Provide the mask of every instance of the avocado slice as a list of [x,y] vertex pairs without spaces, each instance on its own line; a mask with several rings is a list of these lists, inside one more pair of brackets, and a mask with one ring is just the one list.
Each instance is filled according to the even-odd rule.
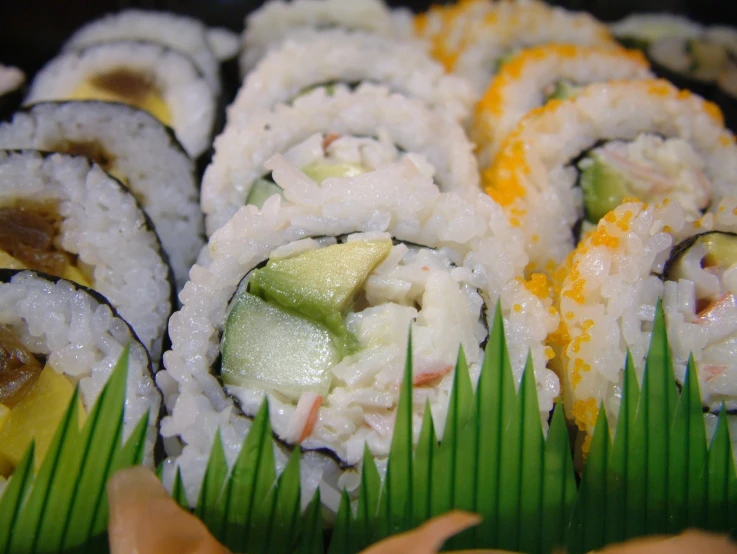
[[254,181],[245,202],[248,205],[253,205],[260,209],[268,198],[276,194],[283,196],[283,189],[270,179],[264,178],[259,178]]
[[345,163],[326,163],[316,162],[302,168],[302,171],[310,178],[318,184],[329,178],[340,177],[354,177],[367,172],[362,166],[357,164]]
[[222,343],[222,358],[221,375],[226,384],[271,390],[277,390],[282,394],[297,400],[303,392],[312,391],[324,396],[329,392],[331,377],[330,368],[340,360],[330,332],[323,326],[302,316],[283,309],[249,293],[243,287],[236,295],[226,320]]
[[701,261],[702,267],[717,267],[724,270],[737,264],[737,234],[719,231],[708,231],[691,237],[681,242],[674,248],[670,258],[664,269],[664,277],[669,280],[677,280],[685,277],[682,261],[685,254],[696,245],[705,246],[706,252]]
[[579,184],[583,191],[585,212],[587,221],[597,223],[602,217],[615,208],[627,197],[631,195],[629,183],[626,177],[608,164],[597,153],[593,153],[579,162],[578,167],[580,171]]
[[354,353],[358,345],[357,340],[349,332],[343,319],[370,272],[387,256],[392,247],[391,239],[367,241],[354,241],[306,251],[292,257],[270,260],[264,268],[253,271],[250,281],[250,292],[268,301],[279,305],[325,326],[335,335],[339,342],[341,355]]

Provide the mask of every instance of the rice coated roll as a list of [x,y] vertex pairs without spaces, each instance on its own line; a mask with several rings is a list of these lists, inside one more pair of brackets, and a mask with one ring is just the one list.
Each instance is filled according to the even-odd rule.
[[420,42],[395,39],[371,33],[333,29],[323,31],[307,32],[288,39],[279,47],[268,53],[248,75],[234,102],[228,109],[228,122],[248,121],[260,110],[267,110],[279,103],[288,103],[304,91],[316,86],[333,85],[337,83],[355,84],[370,82],[387,86],[391,91],[422,100],[430,107],[447,111],[463,123],[469,118],[475,98],[469,83],[455,76],[447,75],[439,64],[430,58]]
[[168,317],[172,310],[173,284],[158,238],[151,224],[131,193],[117,181],[83,157],[25,151],[0,151],[0,267],[12,269],[29,269],[68,279],[95,290],[107,298],[123,318],[129,322],[156,364],[159,360]]
[[41,102],[15,114],[11,122],[0,125],[0,149],[32,149],[81,155],[88,157],[130,189],[153,222],[173,270],[178,291],[188,279],[188,272],[203,244],[204,224],[199,205],[199,194],[194,164],[168,128],[146,112],[123,104],[94,101]]
[[558,390],[557,376],[545,367],[550,352],[542,342],[558,323],[544,282],[523,280],[521,272],[527,262],[519,233],[510,227],[496,203],[480,193],[475,199],[441,191],[409,158],[356,177],[329,179],[320,188],[280,155],[266,165],[292,202],[282,205],[279,196],[269,198],[261,210],[245,205],[209,239],[205,264],[195,266],[181,296],[184,307],[170,318],[171,351],[164,355],[166,370],[157,375],[170,415],[161,423],[164,437],[180,437],[185,446],[181,455],[165,468],[165,480],[172,477],[175,465],[181,468],[190,499],[194,500],[216,429],[220,429],[229,463],[233,462],[253,416],[267,395],[275,435],[288,451],[298,445],[305,450],[302,482],[313,488],[322,481],[323,500],[331,510],[338,510],[339,488],[355,489],[365,442],[380,460],[387,456],[405,360],[408,331],[412,325],[415,394],[413,415],[417,431],[426,400],[430,403],[436,426],[442,433],[458,348],[462,346],[474,380],[478,378],[490,319],[498,301],[504,316],[513,372],[519,384],[528,353],[532,356],[538,387],[541,417],[546,420]]
[[81,27],[64,43],[64,50],[77,50],[105,42],[126,41],[139,41],[154,42],[182,53],[189,57],[196,65],[216,95],[220,94],[221,86],[219,64],[208,39],[208,29],[202,22],[196,19],[172,13],[131,9],[112,14],[108,14]]
[[625,358],[628,349],[640,382],[650,342],[657,301],[661,298],[676,379],[680,386],[684,381],[689,356],[693,355],[708,425],[712,430],[723,404],[729,416],[735,450],[737,401],[737,366],[736,362],[737,315],[737,214],[737,200],[725,197],[717,211],[688,224],[683,208],[675,202],[649,205],[634,201],[620,205],[601,220],[593,233],[582,241],[560,270],[562,282],[559,299],[562,326],[553,344],[560,353],[555,359],[560,366],[567,414],[586,435],[582,450],[587,451],[601,402],[606,410],[611,429],[615,428],[621,399]]
[[356,175],[382,166],[406,155],[414,157],[429,174],[433,174],[439,189],[474,194],[478,193],[478,168],[472,145],[458,122],[449,115],[431,110],[420,101],[391,93],[387,88],[365,83],[352,92],[349,87],[340,84],[329,88],[320,87],[299,97],[290,105],[279,105],[269,112],[264,112],[241,125],[232,124],[215,140],[215,154],[204,175],[201,194],[208,236],[223,224],[243,205],[249,203],[260,205],[270,194],[282,194],[269,177],[269,171],[264,164],[273,154],[282,153],[306,172],[313,183],[332,177]]
[[149,416],[144,451],[144,464],[153,466],[161,397],[154,381],[151,363],[146,350],[127,323],[122,319],[102,296],[72,282],[29,271],[0,270],[0,346],[3,352],[2,365],[3,378],[0,384],[0,496],[6,478],[11,476],[31,442],[35,441],[35,465],[38,470],[62,417],[68,406],[75,387],[79,387],[79,414],[81,422],[89,414],[125,348],[130,346],[123,430],[123,440],[127,439],[144,416]]
[[467,31],[468,35],[461,50],[452,64],[452,72],[470,80],[478,94],[482,94],[502,65],[521,49],[533,46],[552,43],[607,47],[615,47],[616,43],[605,25],[586,13],[568,11],[562,8],[550,6],[541,1],[533,0],[528,2],[499,2],[494,5],[494,9]]
[[412,34],[410,11],[403,9],[390,10],[381,0],[352,0],[348,2],[341,0],[270,0],[247,16],[242,37],[243,52],[240,59],[241,75],[246,75],[271,48],[277,46],[289,36],[307,29],[318,29],[337,27],[353,31],[365,31],[387,37],[406,38]]
[[481,174],[486,191],[505,208],[513,224],[523,228],[533,269],[551,271],[574,248],[574,228],[578,225],[596,224],[600,218],[628,197],[636,197],[648,202],[658,202],[668,198],[683,205],[690,218],[698,218],[704,210],[714,209],[722,198],[734,193],[737,182],[737,148],[732,134],[724,128],[722,115],[717,106],[661,80],[590,84],[577,97],[564,101],[554,101],[526,116],[508,139],[492,165]]
[[166,125],[171,127],[190,156],[197,157],[209,147],[215,118],[215,94],[194,63],[186,55],[154,43],[120,41],[98,44],[79,50],[64,52],[46,64],[33,80],[26,104],[55,100],[102,100],[126,103],[147,111]]
[[488,167],[508,136],[527,113],[553,99],[564,99],[575,95],[586,85],[602,81],[647,79],[653,77],[646,59],[638,50],[628,51],[618,49],[555,44],[535,47],[524,50],[503,65],[477,106],[471,134],[479,149],[478,155],[481,167]]

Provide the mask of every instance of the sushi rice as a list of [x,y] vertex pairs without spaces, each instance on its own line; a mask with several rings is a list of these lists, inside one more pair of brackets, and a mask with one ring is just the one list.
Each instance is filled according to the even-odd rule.
[[577,184],[578,172],[571,162],[599,142],[617,141],[616,154],[664,172],[682,188],[665,189],[661,195],[670,195],[687,205],[692,218],[698,217],[702,207],[715,208],[721,199],[731,194],[737,185],[737,147],[732,134],[724,128],[722,114],[716,106],[686,91],[681,91],[664,80],[642,80],[588,85],[576,98],[564,101],[553,101],[529,114],[512,133],[492,165],[482,173],[482,179],[487,192],[504,207],[513,225],[523,228],[533,269],[551,271],[574,247],[573,226],[583,218],[583,193]]
[[350,84],[368,82],[386,85],[391,91],[424,101],[429,107],[447,111],[464,124],[469,118],[475,98],[469,83],[457,77],[445,74],[442,67],[428,56],[419,42],[395,39],[365,32],[331,29],[333,30],[303,32],[288,39],[264,57],[248,75],[235,100],[228,110],[228,121],[232,123],[245,121],[258,115],[258,111],[270,109],[277,104],[291,101],[306,89],[318,85],[339,82]]
[[646,58],[638,51],[629,51],[607,48],[551,44],[526,49],[503,65],[477,106],[471,135],[478,146],[481,167],[488,167],[508,136],[524,116],[533,109],[542,105],[555,94],[557,86],[561,84],[574,90],[592,83],[615,80],[632,80],[652,78]]
[[[410,155],[423,155],[427,170],[433,172],[437,185],[444,191],[454,190],[475,195],[478,191],[478,168],[472,145],[460,125],[449,115],[430,110],[421,101],[393,94],[385,87],[363,83],[354,92],[344,85],[337,85],[331,90],[321,87],[299,97],[290,105],[280,105],[240,125],[232,124],[215,140],[215,154],[203,177],[201,205],[206,218],[206,229],[208,236],[225,223],[246,201],[254,181],[268,173],[264,164],[274,153],[285,153],[292,148],[292,159],[302,167],[311,163],[324,161],[325,150],[334,151],[331,161],[357,164],[370,170],[399,158],[402,151]],[[357,144],[351,137],[365,140]],[[325,146],[327,138],[332,142]]]
[[34,78],[25,104],[54,100],[114,100],[134,104],[148,101],[155,107],[153,115],[173,129],[178,139],[193,158],[202,154],[209,146],[215,118],[215,94],[194,63],[185,55],[154,43],[118,41],[102,43],[79,50],[64,52],[46,64]]

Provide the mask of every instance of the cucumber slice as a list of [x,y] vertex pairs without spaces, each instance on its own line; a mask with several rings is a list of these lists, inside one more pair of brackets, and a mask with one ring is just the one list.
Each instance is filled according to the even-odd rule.
[[296,400],[304,392],[315,392],[323,397],[329,392],[331,380],[330,368],[340,360],[330,332],[318,323],[270,304],[258,297],[248,293],[244,288],[236,294],[226,321],[221,347],[222,357],[221,375],[225,384],[272,390]]
[[584,87],[577,86],[573,83],[567,80],[563,80],[555,83],[550,93],[547,97],[547,100],[554,100],[552,99],[565,100],[577,96]]
[[259,178],[254,181],[246,200],[246,205],[253,205],[261,209],[268,198],[276,194],[283,195],[283,189],[271,180],[263,178]]
[[391,240],[355,241],[306,251],[292,257],[280,259],[271,259],[265,267],[253,272],[250,283],[250,292],[326,326],[340,341],[342,354],[353,353],[358,346],[357,341],[348,331],[343,318],[370,272],[387,256],[392,246]]

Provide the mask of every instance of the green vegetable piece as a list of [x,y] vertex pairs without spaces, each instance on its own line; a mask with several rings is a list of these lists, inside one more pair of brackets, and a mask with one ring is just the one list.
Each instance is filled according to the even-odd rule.
[[357,349],[357,340],[349,333],[343,319],[369,274],[388,254],[392,246],[391,240],[356,241],[310,250],[287,258],[271,259],[265,267],[252,273],[249,292],[321,324],[328,328],[338,339],[342,355],[353,352]]
[[318,184],[329,178],[338,177],[352,177],[360,175],[366,172],[366,169],[357,164],[345,163],[337,164],[316,162],[302,168],[302,171],[310,178]]
[[560,100],[565,100],[576,96],[582,91],[583,87],[578,86],[571,82],[566,80],[562,80],[555,83],[550,93],[547,97],[547,100],[551,100],[555,99]]
[[622,203],[624,199],[631,195],[629,184],[625,177],[605,162],[602,158],[595,153],[583,159],[579,164],[580,174],[580,185],[583,191],[586,219],[592,223],[597,223],[602,217]]
[[299,315],[270,304],[258,297],[248,293],[244,288],[236,294],[226,321],[222,343],[222,377],[226,384],[274,390],[297,400],[303,392],[312,391],[324,396],[329,392],[331,378],[330,369],[339,359],[331,334],[324,326]]
[[713,267],[725,270],[737,263],[737,234],[719,231],[711,231],[692,236],[678,244],[673,250],[671,257],[664,269],[664,275],[667,280],[677,280],[686,277],[683,261],[686,253],[697,245],[705,247],[706,252],[701,261],[702,267]]
[[270,180],[265,178],[259,178],[254,181],[246,200],[246,205],[253,205],[260,209],[268,198],[276,194],[283,195],[283,190],[277,184]]

